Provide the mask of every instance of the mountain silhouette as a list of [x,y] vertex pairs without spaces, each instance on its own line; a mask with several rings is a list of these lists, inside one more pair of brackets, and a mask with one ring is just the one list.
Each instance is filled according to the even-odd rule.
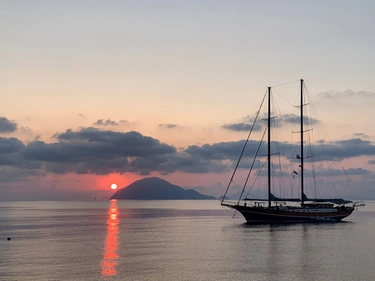
[[114,195],[109,199],[123,199],[146,200],[198,200],[217,199],[212,196],[204,195],[192,189],[186,190],[176,185],[174,185],[165,180],[155,177],[146,178],[136,181],[129,185],[116,191]]

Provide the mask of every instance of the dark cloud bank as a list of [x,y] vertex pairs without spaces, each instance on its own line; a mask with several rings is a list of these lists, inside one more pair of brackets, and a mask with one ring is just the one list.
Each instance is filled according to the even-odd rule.
[[[0,181],[9,181],[4,176],[10,172],[28,175],[37,175],[45,173],[62,174],[67,173],[103,175],[112,172],[124,173],[129,172],[147,175],[153,172],[158,172],[164,175],[178,171],[189,173],[206,173],[210,172],[221,173],[232,170],[233,166],[244,144],[244,140],[238,141],[199,145],[192,145],[183,150],[178,150],[173,146],[163,143],[158,140],[135,131],[127,132],[118,132],[93,128],[82,128],[76,131],[70,130],[55,135],[56,142],[46,143],[42,141],[35,141],[25,144],[16,138],[10,138],[0,137],[0,163],[2,170]],[[365,155],[370,156],[375,156],[375,147],[371,142],[357,138],[327,143],[321,141],[323,148],[330,150],[333,158],[338,160]],[[249,140],[250,151],[255,151],[258,146],[258,142]],[[365,174],[365,170],[348,169],[348,173],[359,174]],[[315,154],[315,161],[319,161],[319,156],[325,154],[324,150]]]

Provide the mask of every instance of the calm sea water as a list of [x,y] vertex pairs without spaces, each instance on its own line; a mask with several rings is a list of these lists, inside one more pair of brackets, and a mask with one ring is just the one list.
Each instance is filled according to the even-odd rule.
[[233,211],[222,208],[217,201],[85,201],[81,202],[0,202],[0,280],[167,280],[341,280],[375,280],[375,201],[368,201],[364,210],[354,213],[342,223],[274,225],[246,225],[241,215],[232,218]]

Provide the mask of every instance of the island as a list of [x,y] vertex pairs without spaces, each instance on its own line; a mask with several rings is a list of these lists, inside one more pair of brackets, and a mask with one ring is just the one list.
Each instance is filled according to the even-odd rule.
[[184,189],[180,186],[174,185],[165,180],[161,179],[157,177],[149,177],[136,181],[129,185],[116,191],[111,197],[110,199],[121,199],[144,200],[205,200],[216,199],[214,196],[204,195],[192,189]]

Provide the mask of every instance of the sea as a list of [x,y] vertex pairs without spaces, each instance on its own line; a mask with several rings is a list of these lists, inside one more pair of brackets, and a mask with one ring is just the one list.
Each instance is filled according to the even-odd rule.
[[231,210],[220,206],[220,202],[215,200],[181,200],[153,201],[114,200],[110,201],[56,201],[0,202],[0,280],[8,281],[63,280],[185,280],[263,280],[270,281],[317,280],[344,281],[363,280],[370,281],[375,280],[375,201],[366,201],[366,206],[362,211],[357,211],[340,223],[270,224],[248,225],[240,214],[236,214]]

